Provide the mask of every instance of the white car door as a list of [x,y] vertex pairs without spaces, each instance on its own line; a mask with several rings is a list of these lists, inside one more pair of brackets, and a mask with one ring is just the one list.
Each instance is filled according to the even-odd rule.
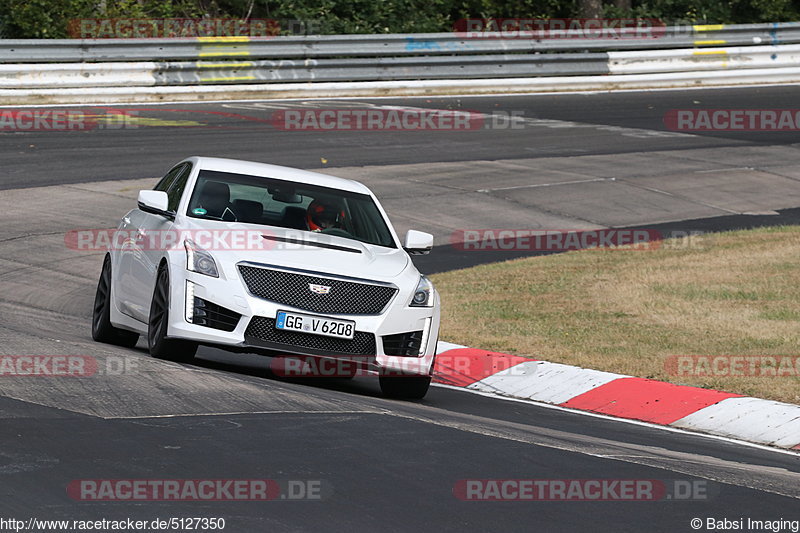
[[[120,253],[119,265],[117,270],[119,283],[117,292],[120,311],[144,323],[148,321],[151,300],[155,284],[156,272],[160,260],[164,254],[164,244],[171,242],[168,234],[173,228],[173,221],[163,216],[136,209],[129,214],[123,222],[127,226],[127,233],[134,236]],[[171,170],[153,189],[166,191],[169,199],[168,210],[175,213],[182,194],[191,171],[191,163],[182,163]]]

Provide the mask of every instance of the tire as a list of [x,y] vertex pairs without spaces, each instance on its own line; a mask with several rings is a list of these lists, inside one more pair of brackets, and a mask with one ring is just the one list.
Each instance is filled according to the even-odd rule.
[[431,381],[431,376],[380,376],[379,381],[381,389],[384,395],[391,398],[404,399],[422,399],[427,394]]
[[148,322],[148,332],[147,336],[149,352],[151,356],[161,359],[177,362],[188,363],[192,361],[198,348],[198,343],[180,339],[170,339],[166,338],[169,320],[170,286],[169,271],[166,265],[162,265],[159,269],[152,299]]
[[114,327],[110,321],[111,297],[111,283],[112,277],[110,256],[106,254],[98,283],[93,309],[92,324],[92,338],[96,341],[130,348],[136,346],[140,334]]

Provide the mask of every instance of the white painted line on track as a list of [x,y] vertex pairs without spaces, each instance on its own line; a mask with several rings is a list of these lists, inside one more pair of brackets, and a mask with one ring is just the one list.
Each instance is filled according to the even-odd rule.
[[800,457],[800,452],[744,441],[733,438],[709,434],[635,420],[620,418],[602,414],[567,408],[533,400],[508,397],[489,392],[437,383],[431,383],[432,386],[470,393],[501,400],[527,404],[570,413],[613,421],[672,432],[695,437],[710,439],[777,453],[794,457]]
[[269,414],[391,414],[391,412],[384,409],[376,409],[374,410],[321,410],[317,411],[301,410],[246,411],[226,412],[192,413],[156,415],[117,416],[97,417],[106,420],[135,420],[185,418],[200,417],[212,417]]
[[539,184],[535,184],[515,186],[486,189],[480,189],[476,191],[482,193],[498,191],[512,190],[545,187],[550,187],[562,185],[569,185],[587,183],[609,181],[616,181],[616,178],[612,177],[603,177],[599,178],[595,178],[582,180],[575,180],[562,182],[558,182]]

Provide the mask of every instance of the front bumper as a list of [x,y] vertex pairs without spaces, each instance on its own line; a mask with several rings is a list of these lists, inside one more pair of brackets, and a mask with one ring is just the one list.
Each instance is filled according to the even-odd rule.
[[[235,268],[220,273],[219,279],[187,271],[179,262],[173,265],[170,307],[170,322],[167,333],[169,337],[186,339],[239,352],[267,352],[272,355],[289,354],[308,355],[357,361],[370,370],[381,372],[386,370],[412,374],[431,375],[440,319],[438,294],[434,293],[434,305],[430,308],[409,307],[410,296],[416,286],[415,280],[410,290],[407,283],[400,283],[398,292],[383,312],[376,315],[324,314],[266,300],[250,294]],[[355,321],[355,339],[350,341],[317,335],[274,329],[274,319],[280,310]],[[231,323],[232,330],[228,331],[191,323],[187,319],[187,297],[191,307],[196,298],[221,307]],[[413,337],[422,355],[387,355],[398,352],[398,334],[405,334],[422,331],[421,338]],[[229,317],[241,315],[237,322]],[[416,280],[415,275],[408,278]]]

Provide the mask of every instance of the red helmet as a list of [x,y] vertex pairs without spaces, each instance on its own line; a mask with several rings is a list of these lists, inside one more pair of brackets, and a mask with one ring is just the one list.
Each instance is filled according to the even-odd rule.
[[326,204],[318,200],[313,200],[307,209],[306,219],[309,229],[313,231],[320,231],[332,227],[340,227],[345,215],[344,211],[339,211],[334,207]]

